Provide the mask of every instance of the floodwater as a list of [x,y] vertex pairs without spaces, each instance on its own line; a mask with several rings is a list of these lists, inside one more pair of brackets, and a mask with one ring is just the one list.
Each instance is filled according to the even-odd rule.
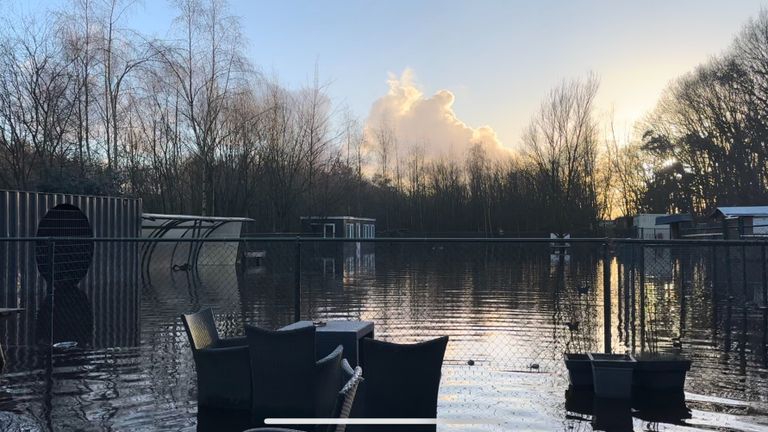
[[[376,337],[403,343],[450,335],[437,409],[441,420],[460,420],[462,425],[441,425],[438,430],[487,431],[516,430],[689,430],[768,430],[768,372],[763,285],[759,263],[747,252],[747,263],[717,252],[714,261],[708,251],[656,249],[640,251],[617,250],[611,262],[611,344],[614,352],[650,350],[679,353],[694,361],[686,385],[685,400],[665,404],[663,409],[638,401],[627,403],[594,400],[591,395],[570,391],[562,359],[563,352],[601,351],[604,345],[602,249],[596,245],[573,245],[567,256],[552,255],[548,245],[381,244],[303,245],[301,251],[302,319],[363,319],[375,321]],[[84,308],[85,295],[59,299],[71,317],[55,324],[68,328],[67,337],[80,341],[76,349],[51,351],[45,344],[34,344],[35,312],[19,318],[18,324],[0,323],[8,358],[8,371],[0,377],[0,427],[4,430],[199,430],[221,430],[227,424],[239,425],[234,417],[196,411],[194,366],[179,314],[210,306],[215,310],[220,331],[227,336],[241,334],[243,322],[276,328],[293,321],[295,246],[286,243],[251,245],[267,254],[258,266],[234,266],[226,263],[232,251],[223,246],[200,256],[197,271],[171,270],[174,261],[161,250],[143,264],[137,284],[114,282],[118,299],[135,288],[141,299],[135,311],[114,306],[108,296]],[[78,338],[77,322],[85,317],[95,324],[93,330]],[[126,326],[102,316],[117,313],[137,318]],[[646,295],[641,303],[641,281]],[[99,287],[82,290],[90,295]]]

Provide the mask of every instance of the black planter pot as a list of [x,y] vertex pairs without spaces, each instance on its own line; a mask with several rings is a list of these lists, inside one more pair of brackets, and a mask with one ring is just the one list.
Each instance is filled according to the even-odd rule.
[[646,357],[637,359],[633,379],[633,387],[641,390],[654,391],[663,390],[672,393],[682,393],[684,387],[686,374],[691,365],[691,361],[686,359],[659,357]]
[[591,361],[587,354],[565,353],[564,356],[564,361],[568,370],[569,381],[572,387],[578,389],[587,389],[593,387],[593,375]]
[[633,373],[636,361],[630,354],[616,354],[590,353],[588,354],[592,364],[595,396],[602,398],[628,399],[631,397],[633,380]]

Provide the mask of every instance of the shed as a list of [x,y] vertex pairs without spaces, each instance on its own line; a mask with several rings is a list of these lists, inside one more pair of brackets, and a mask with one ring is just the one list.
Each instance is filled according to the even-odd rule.
[[710,216],[713,221],[721,224],[725,239],[736,239],[746,237],[764,237],[768,236],[768,206],[727,206],[716,208]]
[[683,237],[682,231],[691,227],[694,219],[690,213],[683,213],[679,214],[675,214],[656,217],[656,226],[668,226],[669,234],[669,239],[679,239]]
[[[133,198],[3,190],[0,196],[0,307],[24,308],[17,320],[3,321],[0,333],[4,346],[28,346],[50,338],[51,318],[53,314],[54,342],[75,341],[81,346],[105,347],[134,346],[138,343],[139,283],[138,245],[134,242],[89,240],[94,239],[138,238],[141,224],[141,200]],[[56,287],[55,310],[50,293],[50,263],[47,253],[48,242],[41,240],[12,241],[8,238],[69,237],[73,239],[56,243],[53,249],[53,280]]]
[[301,218],[301,233],[326,238],[347,238],[372,239],[376,237],[375,225],[376,219],[350,216],[307,216]]
[[670,229],[668,224],[657,224],[657,218],[667,216],[666,214],[638,214],[633,219],[633,227],[636,233],[635,238],[642,239],[670,239]]

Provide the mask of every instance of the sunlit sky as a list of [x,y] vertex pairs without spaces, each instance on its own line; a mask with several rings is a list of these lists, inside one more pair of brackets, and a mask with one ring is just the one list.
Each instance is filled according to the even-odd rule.
[[[317,62],[321,81],[329,84],[328,91],[337,107],[348,106],[362,121],[368,117],[373,102],[387,94],[388,73],[399,77],[406,69],[412,72],[411,82],[428,97],[441,90],[449,90],[455,97],[453,108],[457,118],[473,127],[491,126],[504,146],[518,147],[521,134],[546,92],[565,78],[585,76],[590,70],[599,76],[598,115],[605,119],[611,111],[620,130],[630,131],[632,123],[651,109],[668,82],[728,47],[741,26],[761,9],[760,1],[612,1],[396,0],[312,0],[231,0],[231,12],[241,17],[245,52],[262,71],[291,87],[311,83]],[[174,12],[169,2],[161,0],[139,3],[126,24],[159,37],[167,36]],[[0,1],[0,7],[28,13],[60,4],[66,0],[19,2]]]

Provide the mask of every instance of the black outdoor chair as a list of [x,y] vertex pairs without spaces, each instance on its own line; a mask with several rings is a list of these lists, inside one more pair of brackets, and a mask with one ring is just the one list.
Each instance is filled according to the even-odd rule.
[[[297,329],[273,331],[246,325],[246,336],[250,352],[252,395],[251,417],[254,426],[264,425],[264,418],[327,418],[332,416],[342,377],[342,355],[343,349],[340,345],[330,354],[322,359],[315,361],[315,327],[311,325]],[[325,426],[318,428],[312,425],[291,426],[297,430],[325,432]]]
[[221,339],[216,328],[212,310],[208,308],[192,314],[183,314],[181,318],[188,336],[193,355],[197,376],[197,383],[198,405],[204,407],[249,410],[251,405],[251,372],[247,342],[245,337]]
[[[443,358],[449,338],[445,336],[436,339],[414,344],[396,344],[366,338],[361,340],[361,362],[365,375],[365,380],[360,387],[359,395],[353,410],[353,417],[370,418],[437,418],[437,403]],[[376,432],[381,431],[392,432],[399,431],[416,432],[437,430],[435,425],[367,425],[351,427],[354,431]]]
[[[333,418],[345,419],[349,418],[355,398],[358,387],[363,378],[362,373],[362,368],[358,366],[353,370],[345,358],[342,362],[342,369],[345,381],[344,385],[338,393]],[[266,427],[260,428],[249,429],[243,432],[301,432],[294,429]],[[324,429],[328,432],[345,432],[346,427],[343,423],[338,425],[329,425]],[[323,426],[317,428],[322,430]]]

